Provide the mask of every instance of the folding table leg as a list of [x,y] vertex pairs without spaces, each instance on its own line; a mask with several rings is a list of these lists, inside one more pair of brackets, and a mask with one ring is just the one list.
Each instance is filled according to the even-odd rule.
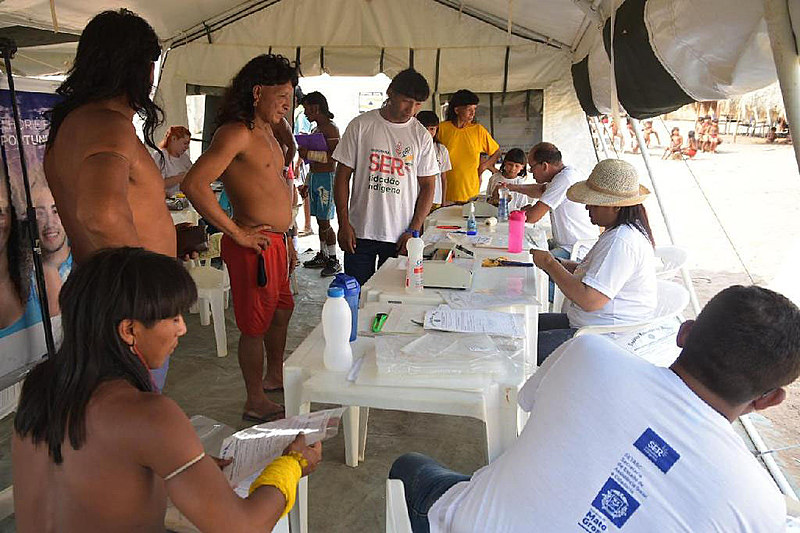
[[513,387],[497,387],[499,395],[492,402],[492,395],[487,396],[486,414],[484,421],[486,426],[487,448],[488,462],[492,461],[498,457],[514,443],[517,437],[517,390]]
[[367,428],[369,413],[369,407],[360,407],[359,432],[358,461],[364,461],[367,435]]
[[359,449],[360,445],[359,436],[359,430],[360,408],[357,406],[347,406],[343,418],[345,446],[345,454],[346,464],[351,467],[357,467],[359,458]]

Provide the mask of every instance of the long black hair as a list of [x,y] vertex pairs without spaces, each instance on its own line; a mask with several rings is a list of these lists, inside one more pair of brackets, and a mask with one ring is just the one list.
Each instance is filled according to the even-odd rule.
[[257,85],[267,85],[271,86],[280,85],[290,82],[296,88],[298,81],[298,73],[297,66],[282,55],[264,54],[251,59],[235,76],[225,91],[216,119],[216,128],[230,122],[239,122],[244,124],[251,130],[254,126],[255,114],[253,94],[253,88]]
[[325,96],[320,91],[313,91],[303,96],[299,103],[305,107],[307,105],[314,105],[319,106],[321,114],[325,115],[329,119],[334,119],[334,114],[329,109],[329,105]]
[[68,114],[79,107],[88,103],[126,95],[131,108],[144,120],[143,130],[145,143],[154,150],[158,150],[153,138],[154,130],[162,123],[163,111],[150,99],[151,83],[151,69],[161,52],[157,35],[151,26],[143,19],[128,9],[102,11],[90,21],[81,34],[74,62],[68,73],[68,77],[55,92],[64,98],[49,111],[50,128],[47,144],[48,148],[52,147],[58,131]]
[[605,230],[609,230],[622,225],[628,225],[644,234],[653,247],[655,247],[655,243],[646,210],[643,204],[637,204],[637,205],[621,207],[618,213],[616,222]]
[[61,289],[59,300],[62,313],[63,342],[56,355],[36,367],[25,380],[14,424],[15,431],[22,438],[30,437],[34,443],[46,442],[50,456],[57,465],[64,461],[61,447],[67,437],[73,449],[79,449],[86,440],[86,410],[93,393],[102,382],[115,379],[125,380],[140,391],[152,392],[149,371],[118,334],[118,325],[125,319],[139,320],[149,329],[159,320],[174,317],[187,311],[197,298],[196,287],[190,275],[175,259],[139,248],[114,248],[99,251],[74,269]]

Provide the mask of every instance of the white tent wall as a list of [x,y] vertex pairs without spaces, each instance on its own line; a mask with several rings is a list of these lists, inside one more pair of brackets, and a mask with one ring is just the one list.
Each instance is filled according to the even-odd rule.
[[[171,49],[165,61],[157,96],[167,118],[164,126],[186,123],[186,84],[224,87],[251,57],[271,51],[295,59],[299,47],[302,74],[308,76],[321,74],[323,70],[331,75],[372,76],[382,71],[390,77],[409,66],[413,50],[413,64],[439,93],[451,93],[463,87],[479,93],[544,89],[545,95],[543,138],[563,147],[570,160],[588,170],[593,156],[585,119],[571,85],[569,51],[518,37],[430,0],[408,0],[404,2],[349,0],[295,0],[280,2],[233,23],[211,34],[211,45],[205,37]],[[437,52],[439,56],[438,77],[436,66]],[[324,21],[317,26],[309,21]],[[508,47],[507,77],[505,62]],[[341,17],[345,11],[352,16]]]

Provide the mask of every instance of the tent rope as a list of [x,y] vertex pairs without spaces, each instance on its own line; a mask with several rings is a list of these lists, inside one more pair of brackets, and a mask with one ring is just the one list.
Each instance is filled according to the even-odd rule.
[[[744,270],[751,284],[756,284],[756,283],[752,275],[738,249],[734,243],[732,238],[725,227],[719,215],[713,206],[709,198],[689,164],[688,159],[682,157],[682,160],[709,208],[730,245],[739,262]],[[666,128],[663,118],[659,117],[659,119]]]

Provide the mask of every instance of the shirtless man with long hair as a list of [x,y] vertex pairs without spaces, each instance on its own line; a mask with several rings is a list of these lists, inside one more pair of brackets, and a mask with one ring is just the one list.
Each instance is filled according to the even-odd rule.
[[[282,388],[282,369],[288,324],[293,310],[293,299],[289,283],[290,259],[294,253],[285,234],[292,224],[291,208],[292,190],[283,175],[284,154],[271,126],[279,124],[290,109],[298,75],[296,68],[285,57],[270,54],[258,56],[247,63],[233,79],[224,96],[217,119],[218,127],[209,148],[196,162],[183,181],[182,189],[198,211],[224,234],[222,242],[222,257],[229,269],[236,321],[241,333],[237,354],[248,394],[242,419],[259,422],[283,417],[283,407],[268,398],[264,391]],[[233,207],[234,219],[230,219],[220,206],[208,185],[220,177]],[[267,374],[264,378],[264,349],[267,355]]]
[[174,226],[164,201],[164,183],[158,168],[137,136],[132,121],[137,113],[144,121],[143,132],[146,145],[156,151],[153,133],[160,122],[161,111],[149,97],[153,81],[154,64],[161,52],[157,35],[146,21],[126,9],[102,12],[93,18],[82,32],[73,66],[57,92],[64,99],[51,110],[51,122],[44,164],[46,178],[71,245],[75,262],[81,262],[95,250],[112,246],[139,246],[170,256],[176,256],[176,237]]

